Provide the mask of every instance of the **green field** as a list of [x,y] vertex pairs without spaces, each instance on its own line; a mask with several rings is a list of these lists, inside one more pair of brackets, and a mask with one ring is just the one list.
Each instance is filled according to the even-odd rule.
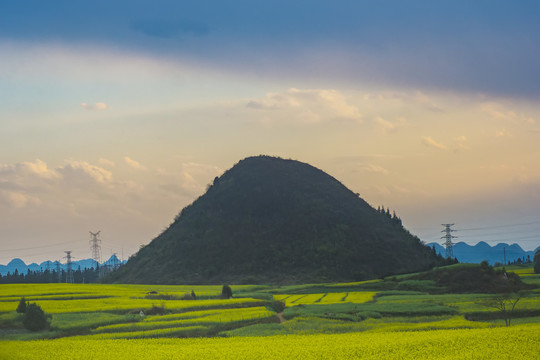
[[[153,358],[324,358],[418,358],[507,358],[534,359],[540,350],[540,290],[531,286],[519,301],[512,315],[512,326],[507,327],[500,311],[488,305],[498,294],[476,293],[445,293],[441,286],[430,280],[413,280],[409,275],[366,282],[277,286],[246,285],[232,286],[233,299],[220,299],[222,286],[182,286],[79,284],[26,284],[0,285],[0,359],[119,358],[147,358],[150,350]],[[30,303],[37,303],[49,315],[50,325],[47,330],[32,332],[22,326],[23,315],[14,312],[22,296]],[[526,284],[538,284],[540,276],[525,268],[517,268]],[[275,311],[278,300],[287,306],[279,318]],[[181,300],[187,294],[196,293],[196,300]]]

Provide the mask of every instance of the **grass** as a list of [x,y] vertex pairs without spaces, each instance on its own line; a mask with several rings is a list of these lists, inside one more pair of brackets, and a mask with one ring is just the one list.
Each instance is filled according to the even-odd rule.
[[[0,346],[8,340],[31,340],[75,336],[97,340],[129,338],[211,336],[269,336],[281,334],[328,334],[354,332],[362,333],[424,331],[442,329],[471,329],[502,326],[501,313],[485,304],[496,295],[490,294],[455,294],[443,293],[433,280],[413,280],[410,274],[378,280],[340,284],[311,284],[277,287],[254,285],[232,286],[235,298],[226,300],[218,299],[222,286],[189,286],[73,284],[30,284],[0,285]],[[22,327],[22,315],[14,312],[22,295],[39,305],[53,317],[49,331],[31,333]],[[527,326],[540,322],[540,288],[531,290],[519,303],[514,314],[513,324]],[[281,324],[269,306],[272,300],[283,300],[287,307],[284,311],[285,322]],[[530,268],[521,267],[515,270],[524,274],[524,281],[540,282],[540,275],[530,274]],[[187,292],[196,292],[197,300],[178,300]],[[152,308],[160,313],[150,315]],[[459,264],[454,266],[470,266],[466,264]],[[140,317],[141,309],[145,315]]]
[[120,314],[101,312],[91,312],[87,313],[67,313],[55,314],[52,318],[51,329],[66,332],[71,332],[84,330],[107,325],[136,321],[139,315],[129,314]]

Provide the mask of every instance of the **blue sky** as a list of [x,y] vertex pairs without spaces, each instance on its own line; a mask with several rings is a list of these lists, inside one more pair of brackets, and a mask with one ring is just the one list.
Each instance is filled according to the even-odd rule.
[[[493,237],[493,231],[459,238],[464,241],[517,242],[528,250],[540,244],[535,236],[540,228],[540,171],[537,164],[540,159],[540,70],[540,3],[532,1],[391,1],[226,1],[93,1],[33,1],[1,2],[0,7],[0,223],[4,233],[0,239],[3,249],[27,249],[3,254],[0,263],[13,256],[36,260],[61,254],[66,240],[78,239],[72,250],[82,258],[88,253],[87,230],[100,230],[110,244],[110,251],[132,253],[162,230],[180,209],[201,194],[209,181],[244,157],[264,153],[309,162],[333,175],[376,207],[381,204],[396,210],[410,230],[429,242],[435,240],[441,223],[456,222],[456,229],[524,224]],[[37,245],[63,243],[48,254],[32,249]]]

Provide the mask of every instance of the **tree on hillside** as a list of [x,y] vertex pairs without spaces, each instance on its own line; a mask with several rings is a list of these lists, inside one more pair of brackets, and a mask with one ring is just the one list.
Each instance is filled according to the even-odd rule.
[[25,315],[23,319],[23,323],[24,327],[31,331],[39,331],[44,329],[48,327],[49,323],[47,316],[38,304],[32,303],[33,304],[28,304]]
[[540,274],[540,250],[537,250],[535,254],[533,259],[534,263],[534,271],[536,274]]
[[518,302],[523,298],[524,294],[523,292],[518,292],[516,293],[507,293],[501,294],[487,301],[484,305],[495,309],[499,311],[505,321],[506,326],[510,326],[513,313]]
[[224,285],[222,289],[222,298],[224,299],[228,299],[232,298],[232,290],[229,285]]
[[26,298],[22,297],[17,307],[16,312],[19,313],[26,313],[27,308],[27,304],[25,299]]

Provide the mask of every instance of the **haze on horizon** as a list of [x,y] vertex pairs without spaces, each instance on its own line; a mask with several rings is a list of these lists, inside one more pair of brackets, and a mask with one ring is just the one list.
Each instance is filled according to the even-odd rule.
[[17,256],[28,263],[59,259],[70,249],[78,260],[91,257],[88,231],[102,230],[104,257],[123,251],[125,259],[164,230],[181,209],[203,193],[208,183],[246,156],[265,154],[301,160],[328,172],[375,207],[382,205],[397,212],[406,228],[426,242],[441,241],[441,223],[455,223],[459,242],[517,243],[527,251],[540,246],[540,159],[540,4],[533,1],[381,1],[280,1],[256,3],[244,1],[159,1],[96,1],[91,4],[68,1],[24,1],[0,3],[0,265]]

